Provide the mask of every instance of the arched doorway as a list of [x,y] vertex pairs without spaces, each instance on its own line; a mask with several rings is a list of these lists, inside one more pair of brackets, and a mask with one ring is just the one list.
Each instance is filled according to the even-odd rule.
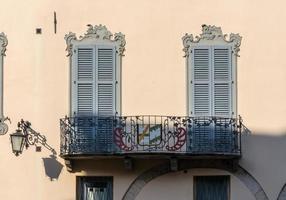
[[[255,178],[243,168],[237,164],[235,171],[230,162],[225,161],[221,160],[212,160],[214,161],[206,160],[180,160],[179,167],[178,171],[199,168],[210,168],[219,169],[227,171],[240,180],[249,190],[254,196],[256,200],[269,200],[266,194],[261,186]],[[169,161],[165,163],[161,164],[149,169],[138,176],[129,187],[122,199],[123,200],[134,200],[145,185],[152,180],[158,177],[171,172]]]
[[286,183],[281,190],[277,199],[278,200],[285,200],[286,198]]

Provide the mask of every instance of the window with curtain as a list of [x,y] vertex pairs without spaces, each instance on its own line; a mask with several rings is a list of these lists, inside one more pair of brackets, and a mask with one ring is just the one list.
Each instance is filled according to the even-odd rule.
[[77,192],[78,192],[77,196],[77,200],[112,200],[113,198],[113,178],[111,177],[77,177]]

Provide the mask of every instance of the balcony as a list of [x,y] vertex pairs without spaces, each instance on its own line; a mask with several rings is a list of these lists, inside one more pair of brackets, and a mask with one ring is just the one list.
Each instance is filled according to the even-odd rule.
[[99,117],[93,116],[91,117],[68,117],[60,119],[61,139],[61,145],[60,147],[61,157],[67,159],[107,157],[148,157],[170,157],[193,158],[215,158],[232,159],[241,157],[241,119],[210,117],[197,117],[157,116],[133,116]]

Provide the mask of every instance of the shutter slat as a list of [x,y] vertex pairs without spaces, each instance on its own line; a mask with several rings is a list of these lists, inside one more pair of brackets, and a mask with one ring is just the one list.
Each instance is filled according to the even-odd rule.
[[213,101],[214,108],[213,108],[215,117],[216,116],[229,117],[231,116],[231,78],[230,73],[231,75],[230,49],[228,48],[214,47],[213,50],[213,71],[214,75],[213,92]]
[[194,52],[194,80],[209,80],[209,49],[195,49]]
[[193,53],[193,71],[192,75],[194,84],[192,84],[193,96],[193,103],[192,101],[194,115],[201,116],[209,116],[211,111],[210,108],[210,91],[211,87],[210,83],[211,79],[210,74],[210,48],[205,47],[207,48],[194,48]]
[[98,51],[98,80],[101,81],[112,81],[113,79],[113,71],[114,60],[113,53],[113,49],[103,49],[99,48]]
[[78,86],[78,94],[77,98],[78,104],[78,114],[81,115],[92,115],[93,111],[93,88],[92,84],[83,84],[79,83]]
[[77,76],[78,74],[78,80],[93,80],[93,61],[94,63],[93,56],[93,49],[91,48],[79,48],[78,51],[78,58],[77,63],[78,71]]
[[229,90],[230,92],[229,84],[227,83],[223,83],[219,84],[215,83],[214,88],[214,105],[215,115],[224,116],[225,116],[229,115],[230,107],[230,99]]
[[194,89],[194,108],[195,114],[199,114],[203,115],[204,114],[208,115],[210,110],[209,107],[209,103],[210,99],[209,94],[209,85],[207,84],[195,84]]
[[113,115],[113,85],[111,84],[98,84],[98,114],[101,115],[105,116],[109,116]]
[[228,80],[230,76],[229,55],[229,49],[216,49],[215,47],[214,52],[214,79],[217,80]]

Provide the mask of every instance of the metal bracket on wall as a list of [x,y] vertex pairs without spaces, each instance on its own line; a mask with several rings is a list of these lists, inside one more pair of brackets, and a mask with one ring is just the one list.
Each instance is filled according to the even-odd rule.
[[23,131],[24,136],[25,134],[26,139],[25,144],[27,149],[30,145],[34,145],[37,147],[36,150],[36,151],[40,151],[38,144],[40,144],[47,149],[51,151],[53,155],[55,155],[57,154],[55,150],[48,144],[47,145],[47,141],[46,137],[38,132],[31,128],[31,123],[28,121],[24,121],[23,119],[19,122],[18,123],[18,129]]
[[56,35],[57,31],[57,18],[55,10],[54,12],[54,32]]

